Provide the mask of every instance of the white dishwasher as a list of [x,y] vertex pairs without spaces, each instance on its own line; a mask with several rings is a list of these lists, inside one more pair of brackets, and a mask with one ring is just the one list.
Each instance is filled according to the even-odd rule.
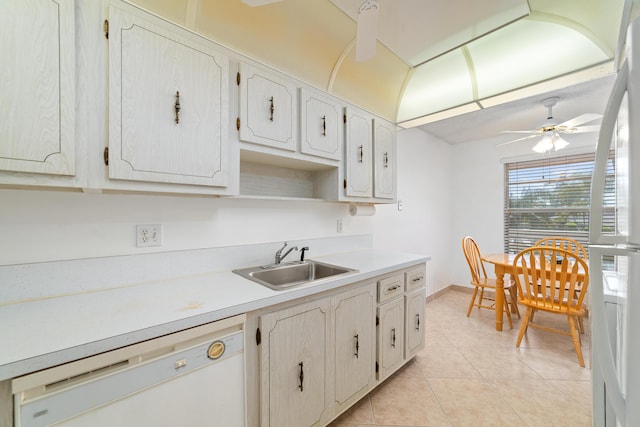
[[244,360],[244,339],[243,334],[244,314],[175,333],[24,376],[13,380],[15,427],[56,426],[126,427],[155,426],[209,426],[240,427],[245,425]]

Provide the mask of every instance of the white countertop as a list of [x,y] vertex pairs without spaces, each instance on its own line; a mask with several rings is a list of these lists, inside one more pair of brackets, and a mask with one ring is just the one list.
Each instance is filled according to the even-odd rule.
[[0,305],[0,381],[67,362],[239,314],[245,313],[335,288],[428,261],[429,256],[374,250],[370,249],[311,258],[328,263],[356,269],[358,272],[314,285],[283,291],[275,291],[243,278],[229,271],[205,273],[123,285],[119,287]]

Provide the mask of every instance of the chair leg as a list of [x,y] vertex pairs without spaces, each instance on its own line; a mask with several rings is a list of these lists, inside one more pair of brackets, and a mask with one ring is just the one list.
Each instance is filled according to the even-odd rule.
[[522,320],[517,339],[516,343],[516,347],[520,348],[519,347],[522,339],[527,330],[530,319],[532,315],[533,310],[531,307],[527,307],[526,311]]
[[515,292],[511,292],[512,291],[509,292],[512,306],[514,313],[518,316],[516,317],[521,318],[517,302],[517,295]]
[[581,316],[579,317],[577,317],[578,331],[579,329],[580,334],[584,334],[584,328],[583,317]]
[[478,289],[477,285],[474,289],[471,300],[468,307],[467,313],[467,317],[469,317],[471,313],[472,309],[474,305],[478,290]]
[[585,365],[581,348],[580,337],[576,328],[576,320],[574,316],[568,315],[567,317],[575,350],[578,358],[579,363],[581,367],[585,367]]

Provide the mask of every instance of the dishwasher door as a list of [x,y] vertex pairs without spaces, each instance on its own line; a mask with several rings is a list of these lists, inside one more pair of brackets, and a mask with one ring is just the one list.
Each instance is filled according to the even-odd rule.
[[[240,427],[245,425],[244,396],[244,339],[242,330],[205,331],[198,327],[185,337],[178,333],[140,344],[144,348],[126,347],[125,353],[147,350],[145,354],[140,354],[121,360],[122,352],[114,357],[107,353],[98,356],[94,367],[83,369],[92,361],[84,359],[75,363],[81,364],[70,370],[64,365],[14,380],[15,427],[56,426],[88,426],[97,427],[130,426],[209,426]],[[49,383],[42,383],[41,379],[54,380]],[[201,332],[205,335],[193,338]],[[21,391],[26,385],[30,388]]]

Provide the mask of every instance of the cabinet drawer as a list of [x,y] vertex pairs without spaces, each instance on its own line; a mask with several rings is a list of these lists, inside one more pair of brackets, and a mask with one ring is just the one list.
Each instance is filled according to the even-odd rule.
[[387,301],[403,294],[404,291],[403,286],[403,278],[402,274],[398,274],[378,281],[378,301],[381,302]]
[[423,266],[410,270],[405,273],[405,286],[407,291],[421,287],[426,285],[425,275],[426,275],[425,267]]

